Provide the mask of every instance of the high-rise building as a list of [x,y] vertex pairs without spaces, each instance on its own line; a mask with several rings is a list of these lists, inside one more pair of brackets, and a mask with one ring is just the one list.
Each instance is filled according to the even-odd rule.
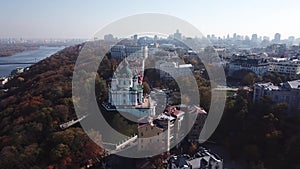
[[253,43],[257,43],[258,39],[258,38],[257,34],[252,34],[251,40]]
[[174,33],[174,38],[180,40],[182,39],[182,35],[177,28],[176,33]]
[[280,33],[276,33],[274,36],[274,41],[275,43],[279,43],[281,40],[281,34]]
[[246,35],[245,38],[246,41],[249,41],[250,39],[248,35]]
[[291,43],[293,43],[295,39],[295,37],[293,36],[289,36],[288,38],[288,42]]
[[138,35],[134,34],[136,35],[133,35],[133,40],[137,42],[138,38]]
[[104,36],[104,40],[107,41],[114,41],[115,40],[112,34],[107,34],[105,35]]
[[233,40],[237,40],[237,34],[235,32],[233,35]]

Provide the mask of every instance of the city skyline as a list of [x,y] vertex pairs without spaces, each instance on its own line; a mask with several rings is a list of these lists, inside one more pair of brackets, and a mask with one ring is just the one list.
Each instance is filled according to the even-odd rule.
[[278,0],[272,1],[267,0],[262,2],[257,0],[250,2],[246,2],[234,0],[222,1],[191,1],[177,2],[171,1],[155,2],[142,2],[136,1],[126,2],[106,1],[108,2],[92,1],[88,3],[81,1],[66,1],[62,2],[57,0],[51,1],[36,1],[32,0],[26,1],[19,1],[13,0],[3,2],[1,6],[0,15],[0,20],[2,27],[0,34],[0,38],[22,38],[26,39],[30,38],[90,38],[100,29],[114,21],[132,15],[143,13],[160,13],[174,16],[182,19],[192,24],[205,35],[214,34],[218,37],[236,34],[251,36],[254,32],[259,36],[267,36],[273,39],[275,33],[281,33],[281,38],[286,39],[290,36],[300,37],[299,27],[299,23],[296,22],[299,15],[297,8],[300,4],[300,2],[294,0],[290,0],[283,2]]
[[[280,35],[280,40],[288,40],[291,38],[293,38],[293,40],[300,40],[300,36],[298,37],[293,35],[287,36],[289,37],[282,38],[282,34],[278,32],[271,36],[260,35],[256,33],[248,34],[240,34],[238,33],[219,35],[213,33],[204,35],[204,38],[208,38],[208,36],[211,40],[212,38],[226,40],[226,39],[239,40],[247,40],[247,39],[251,40],[253,37],[253,35],[256,35],[257,40],[266,40],[270,41],[275,40],[275,35],[278,34]],[[75,40],[88,40],[88,38],[77,38],[69,37],[63,38],[65,37],[59,38],[50,38],[52,37],[44,38],[33,38],[13,37],[0,37],[0,41],[7,40],[27,41],[39,42],[42,41],[56,41]],[[113,38],[120,39],[125,38],[123,37],[119,37],[112,34],[107,34],[105,34],[110,36],[112,35]],[[185,36],[185,34],[182,34],[182,37],[185,38],[197,38],[199,37],[195,37]],[[145,36],[154,38],[152,37],[156,34],[152,35],[145,35]],[[173,35],[175,32],[171,33],[170,32],[169,36]],[[104,36],[103,37],[99,37],[99,39],[103,39],[105,40]],[[164,36],[157,36],[160,38],[164,38]],[[92,39],[94,37],[89,37],[89,39]],[[143,34],[142,37],[144,36]]]

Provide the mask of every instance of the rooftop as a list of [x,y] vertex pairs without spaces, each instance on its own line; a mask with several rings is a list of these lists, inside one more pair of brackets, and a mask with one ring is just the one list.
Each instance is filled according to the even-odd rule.
[[183,64],[178,66],[180,68],[192,68],[194,66],[191,64]]
[[296,80],[292,81],[289,81],[287,82],[289,86],[293,89],[297,89],[300,90],[300,80]]
[[257,86],[262,87],[266,89],[271,91],[274,90],[279,90],[279,86],[275,86],[273,83],[269,82],[267,83],[258,83]]
[[170,106],[166,108],[164,112],[165,114],[170,115],[176,116],[176,117],[183,113],[183,112],[179,110],[174,106]]
[[280,86],[277,86],[270,82],[266,83],[257,83],[256,85],[260,87],[262,87],[266,90],[272,91],[277,90],[286,90],[295,89],[300,90],[300,80],[293,80],[295,81],[290,81],[283,83],[280,84]]
[[[170,157],[168,161],[168,165],[172,167],[170,168],[176,168],[174,169],[181,168],[182,168],[186,166],[190,166],[193,168],[200,168],[207,167],[211,161],[213,161],[219,163],[223,163],[223,159],[218,156],[218,155],[212,153],[208,150],[206,148],[200,147],[199,150],[194,156],[190,157],[188,155],[184,155],[174,156]],[[204,161],[206,162],[203,162]]]

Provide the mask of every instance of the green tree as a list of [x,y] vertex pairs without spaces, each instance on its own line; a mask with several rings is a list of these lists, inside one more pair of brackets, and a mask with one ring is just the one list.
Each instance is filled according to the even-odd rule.
[[246,74],[242,79],[243,84],[250,86],[253,86],[254,82],[255,84],[255,79],[256,77],[254,73],[250,72]]
[[71,154],[70,151],[69,145],[68,147],[67,145],[60,143],[62,144],[59,144],[54,148],[50,151],[50,155],[53,160],[55,161],[53,162],[60,163],[61,161],[61,160],[67,157]]
[[148,83],[146,82],[144,82],[142,83],[143,87],[143,93],[146,94],[150,94],[151,90],[151,89]]

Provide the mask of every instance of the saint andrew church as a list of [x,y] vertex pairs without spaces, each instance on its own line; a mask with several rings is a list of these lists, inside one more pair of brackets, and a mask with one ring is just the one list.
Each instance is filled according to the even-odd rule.
[[127,59],[125,58],[123,62],[123,64],[122,68],[116,71],[109,87],[109,103],[117,107],[122,107],[135,106],[143,104],[144,100],[143,94],[142,77],[143,76],[133,73],[129,66]]

